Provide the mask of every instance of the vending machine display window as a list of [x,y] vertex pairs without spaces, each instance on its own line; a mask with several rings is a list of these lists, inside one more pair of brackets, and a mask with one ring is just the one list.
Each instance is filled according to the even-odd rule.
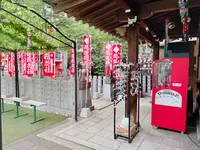
[[171,77],[172,61],[170,60],[162,60],[164,61],[156,62],[155,61],[154,68],[154,88],[158,87],[162,87],[169,88],[171,83]]

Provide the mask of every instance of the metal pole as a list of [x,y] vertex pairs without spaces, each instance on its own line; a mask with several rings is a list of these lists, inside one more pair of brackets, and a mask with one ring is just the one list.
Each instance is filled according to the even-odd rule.
[[73,42],[74,48],[74,61],[75,65],[74,63],[75,68],[74,66],[75,70],[75,120],[78,121],[77,114],[77,102],[78,96],[77,98],[78,84],[78,77],[77,72],[78,74],[77,69],[77,48],[76,41]]
[[15,50],[14,53],[15,67],[15,88],[16,92],[15,90],[16,94],[16,97],[19,97],[19,81],[18,68],[17,54],[17,50]]
[[[0,150],[4,149],[3,148],[2,141],[2,113],[1,113],[0,114]],[[1,56],[0,58],[0,99],[1,101],[1,75],[2,67]],[[0,113],[1,112],[1,103],[0,101]],[[1,0],[0,2],[1,4]]]
[[[1,101],[0,104],[0,150],[3,150],[2,137],[2,119],[1,106]],[[0,57],[0,101],[1,99],[1,74],[2,68],[1,55]],[[0,11],[1,9],[1,1],[3,0],[0,0]]]

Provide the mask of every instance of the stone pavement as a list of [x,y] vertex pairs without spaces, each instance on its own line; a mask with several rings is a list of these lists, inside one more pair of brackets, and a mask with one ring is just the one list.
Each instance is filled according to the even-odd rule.
[[[83,149],[86,147],[74,143],[69,141],[65,143],[68,145],[63,146],[61,145],[37,136],[37,134],[38,134],[45,131],[45,130],[49,130],[53,128],[56,129],[58,129],[57,126],[61,127],[59,128],[64,128],[66,123],[69,121],[67,120],[66,120],[52,126],[42,129],[32,134],[25,136],[25,137],[15,141],[7,145],[5,145],[3,146],[3,150],[71,150],[72,147],[74,149],[78,148],[79,149]],[[70,146],[71,148],[69,148]]]
[[[80,150],[90,149],[105,150],[116,150],[114,149],[123,150],[197,150],[199,149],[195,144],[191,142],[187,135],[172,131],[161,129],[156,129],[151,126],[151,107],[150,98],[141,98],[140,115],[140,120],[141,126],[140,131],[137,136],[133,140],[131,144],[126,141],[120,139],[114,140],[113,135],[113,106],[110,106],[104,109],[100,110],[95,110],[91,118],[85,119],[81,119],[77,122],[72,120],[66,123],[65,126],[59,126],[53,129],[51,129],[39,134],[38,136],[45,139],[64,146],[69,147],[68,142],[73,142],[85,146],[84,148],[76,147],[75,145],[70,147],[71,149]],[[121,121],[123,117],[124,111],[124,105],[122,101],[117,110],[118,117],[117,122]],[[192,137],[196,136],[193,133]]]

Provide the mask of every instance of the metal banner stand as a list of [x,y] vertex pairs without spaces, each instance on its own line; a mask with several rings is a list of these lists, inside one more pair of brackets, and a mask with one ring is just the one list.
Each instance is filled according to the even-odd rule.
[[[141,89],[140,86],[141,86],[140,81],[141,76],[140,73],[140,66],[137,64],[130,63],[128,64],[123,63],[119,64],[116,64],[115,66],[114,85],[114,139],[121,138],[127,140],[130,144],[135,136],[136,136],[139,131],[140,124],[139,121],[140,96],[139,95]],[[119,130],[119,125],[118,127],[116,123],[117,115],[117,105],[121,102],[125,101],[125,105],[127,104],[127,107],[125,106],[125,112],[124,116],[129,119],[128,120],[128,127],[123,127],[123,131],[126,131],[122,134]],[[135,118],[131,120],[131,114],[133,110],[131,106],[133,102],[135,96],[136,98],[137,103],[135,103],[134,110],[136,114]],[[116,80],[116,73],[120,74],[120,81]],[[132,120],[134,120],[134,123],[131,123]]]

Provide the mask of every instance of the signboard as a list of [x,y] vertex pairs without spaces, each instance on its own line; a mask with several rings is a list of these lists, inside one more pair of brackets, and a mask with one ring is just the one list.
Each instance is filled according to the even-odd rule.
[[182,96],[180,95],[181,94],[173,90],[168,89],[164,89],[162,90],[157,91],[157,93],[155,95],[155,104],[158,105],[169,106],[173,107],[177,107],[182,108]]
[[8,68],[8,73],[11,77],[13,75],[14,71],[14,54],[12,53],[8,53],[8,66],[7,64]]
[[112,62],[112,43],[110,42],[105,42],[104,45],[104,59],[105,57],[104,61],[105,67],[105,73],[104,71],[105,76],[110,76],[111,72]]
[[43,69],[43,75],[46,76],[53,76],[55,72],[55,57],[54,52],[50,52],[46,53],[42,55]]
[[[121,59],[121,45],[119,44],[113,44],[112,47],[112,75],[115,76],[115,72],[116,72],[115,68],[115,64],[120,63]],[[120,77],[120,72],[119,74],[120,70],[116,71],[119,73],[116,74],[116,78],[119,77]]]
[[73,75],[75,74],[75,70],[74,59],[74,49],[71,49],[70,54],[70,68],[69,66],[70,70],[70,74]]
[[88,74],[90,72],[91,64],[91,59],[90,44],[90,36],[83,36],[83,48],[82,59],[82,63],[85,63],[86,64],[88,69]]

